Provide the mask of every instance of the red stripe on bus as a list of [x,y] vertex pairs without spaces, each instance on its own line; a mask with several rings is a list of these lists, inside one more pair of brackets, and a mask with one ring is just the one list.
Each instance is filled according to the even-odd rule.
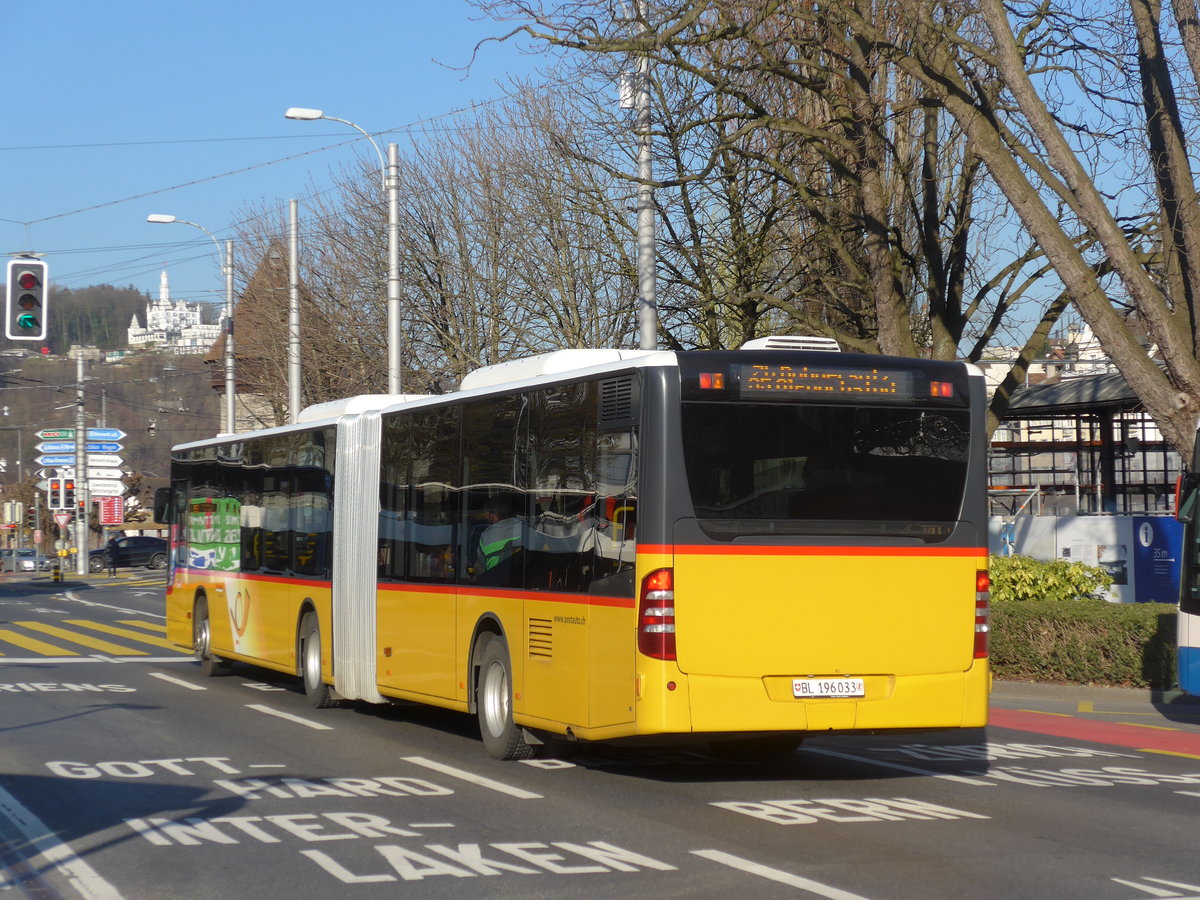
[[732,546],[710,545],[654,545],[638,544],[637,553],[670,555],[677,554],[724,556],[814,556],[847,557],[953,557],[987,558],[988,548],[952,547],[930,547],[792,546],[739,545]]

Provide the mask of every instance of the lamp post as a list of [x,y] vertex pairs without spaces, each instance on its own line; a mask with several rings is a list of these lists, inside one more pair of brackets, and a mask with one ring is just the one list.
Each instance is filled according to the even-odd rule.
[[395,143],[389,143],[386,163],[378,144],[369,132],[349,120],[327,115],[321,110],[292,107],[285,112],[285,118],[306,121],[325,120],[339,122],[356,130],[370,142],[380,160],[383,187],[387,195],[388,203],[387,233],[388,237],[387,309],[388,393],[401,394],[400,276],[399,271],[399,177],[398,148]]
[[[233,241],[228,239],[225,243],[225,255],[223,269],[225,280],[225,295],[224,324],[225,328],[224,363],[226,408],[225,413],[225,433],[236,433],[236,418],[235,414],[236,392],[233,322],[234,270],[233,253]],[[170,224],[175,223],[188,225],[204,232],[215,244],[220,255],[221,244],[210,231],[197,223],[179,219],[174,215],[152,214],[147,217],[147,222],[157,224]]]

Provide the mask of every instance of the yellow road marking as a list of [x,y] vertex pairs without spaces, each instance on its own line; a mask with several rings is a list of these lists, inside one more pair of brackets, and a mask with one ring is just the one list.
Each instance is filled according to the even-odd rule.
[[1141,723],[1131,722],[1120,722],[1115,724],[1121,724],[1133,727],[1169,731],[1179,731],[1180,729],[1167,726],[1161,726],[1149,725]]
[[1089,713],[1094,712],[1094,706],[1093,701],[1079,701],[1076,711]]
[[55,645],[31,638],[14,631],[3,629],[0,633],[0,640],[10,643],[28,650],[50,656],[80,656],[78,652],[59,647]]
[[1200,759],[1200,754],[1190,754],[1181,752],[1153,749],[1140,749],[1136,752],[1143,753],[1152,753],[1192,759]]
[[159,647],[164,647],[170,649],[176,649],[174,645],[165,639],[150,635],[141,634],[131,630],[85,620],[64,620],[65,624],[89,629]]
[[130,655],[135,656],[148,655],[146,651],[119,645],[51,625],[30,621],[13,623],[40,632],[74,643],[97,650],[118,655]]
[[1048,712],[1043,710],[1027,709],[1021,709],[1020,712],[1033,713],[1042,715],[1064,717],[1071,718],[1071,714]]
[[166,633],[166,628],[165,624],[135,620],[119,620],[119,624],[129,625],[164,634]]

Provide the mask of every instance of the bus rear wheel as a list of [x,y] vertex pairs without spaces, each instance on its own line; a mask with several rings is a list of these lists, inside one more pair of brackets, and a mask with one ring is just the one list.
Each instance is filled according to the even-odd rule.
[[319,622],[316,615],[310,612],[302,618],[300,630],[300,666],[302,681],[307,699],[314,708],[327,708],[337,706],[338,702],[331,688],[322,680],[322,655]]
[[200,665],[200,670],[203,675],[209,677],[228,675],[232,669],[232,663],[212,654],[212,633],[206,598],[201,598],[196,601],[193,617],[193,646],[194,654]]
[[523,729],[514,723],[512,711],[512,684],[510,659],[505,639],[496,635],[484,635],[477,647],[477,658],[476,708],[482,740],[489,755],[496,759],[515,760],[533,758],[537,748],[526,741]]

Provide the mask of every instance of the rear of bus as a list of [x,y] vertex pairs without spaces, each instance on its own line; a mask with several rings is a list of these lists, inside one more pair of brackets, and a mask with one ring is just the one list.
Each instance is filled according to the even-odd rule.
[[638,567],[640,581],[637,731],[742,736],[768,733],[977,727],[986,724],[988,682],[984,398],[983,376],[964,364],[822,352],[745,350],[677,354],[678,369],[648,368],[644,374],[643,462]]

